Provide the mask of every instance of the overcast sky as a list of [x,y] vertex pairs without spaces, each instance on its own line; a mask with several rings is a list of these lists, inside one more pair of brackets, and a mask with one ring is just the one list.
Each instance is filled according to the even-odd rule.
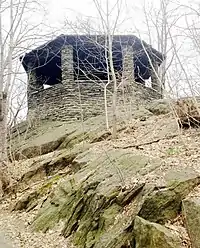
[[[53,0],[49,0],[47,6],[47,18],[51,26],[55,27],[62,26],[66,18],[71,21],[75,21],[77,17],[78,18],[82,17],[83,19],[90,18],[95,22],[98,16],[98,13],[93,0],[76,0],[70,1],[60,0],[57,1]],[[129,32],[136,32],[134,26],[136,26],[143,31],[145,30],[145,26],[143,22],[144,21],[142,12],[143,4],[144,0],[123,0],[118,28],[117,32],[118,31],[126,33]],[[111,9],[116,4],[117,0],[109,0],[109,8]],[[116,11],[113,11],[110,19],[116,20]],[[104,0],[101,0],[102,10],[106,9]],[[153,0],[154,4],[159,3],[159,0]],[[63,32],[67,32],[67,30],[63,30]],[[59,1],[59,5],[57,2]]]
[[[70,33],[69,26],[64,26],[65,20],[71,21],[73,23],[77,23],[76,32],[80,33],[82,29],[78,30],[81,26],[80,22],[84,22],[86,19],[90,19],[90,23],[98,30],[99,29],[98,24],[100,24],[99,17],[98,13],[93,0],[49,0],[42,0],[45,5],[46,10],[45,19],[46,24],[52,29],[57,30],[56,34],[62,33],[66,34]],[[145,20],[144,9],[144,5],[148,11],[152,5],[152,12],[159,8],[160,4],[160,0],[121,0],[122,6],[120,14],[120,18],[118,22],[116,33],[130,33],[140,35],[144,40],[149,41],[149,36],[147,33],[147,25]],[[184,8],[184,6],[184,5],[194,7],[196,8],[199,0],[170,0],[169,9],[177,9],[175,15],[183,15],[188,13],[188,8]],[[186,25],[185,17],[182,17],[177,23],[177,28],[173,27],[172,31],[175,35],[182,34],[181,28],[184,29]],[[109,9],[113,8],[118,0],[109,0]],[[103,12],[106,9],[105,0],[98,0],[101,4]],[[116,7],[109,19],[115,21],[116,17]],[[156,39],[152,39],[152,45],[157,49],[158,42]],[[186,44],[188,40],[184,39],[179,39],[177,42]],[[154,28],[151,33],[152,38],[154,38],[156,34]],[[192,21],[193,17],[188,15],[187,21]],[[77,22],[77,18],[82,21]],[[148,14],[153,15],[153,12]],[[34,14],[32,18],[35,18]],[[179,7],[182,5],[183,7]]]

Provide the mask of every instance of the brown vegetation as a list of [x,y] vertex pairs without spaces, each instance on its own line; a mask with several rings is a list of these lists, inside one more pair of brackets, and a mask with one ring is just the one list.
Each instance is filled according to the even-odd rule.
[[186,128],[191,127],[196,127],[200,126],[200,113],[198,103],[194,98],[184,98],[186,99],[181,99],[176,102],[175,105],[175,112],[178,118],[178,122],[180,127]]

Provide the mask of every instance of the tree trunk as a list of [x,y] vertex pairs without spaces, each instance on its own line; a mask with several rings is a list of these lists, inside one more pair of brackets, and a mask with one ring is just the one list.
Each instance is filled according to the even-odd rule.
[[1,198],[4,194],[5,190],[8,186],[10,182],[10,180],[7,171],[7,165],[6,167],[7,161],[7,109],[7,94],[5,93],[1,93],[0,96],[0,196]]
[[7,140],[6,142],[7,134],[7,100],[7,95],[5,93],[1,93],[0,96],[0,163],[7,161]]

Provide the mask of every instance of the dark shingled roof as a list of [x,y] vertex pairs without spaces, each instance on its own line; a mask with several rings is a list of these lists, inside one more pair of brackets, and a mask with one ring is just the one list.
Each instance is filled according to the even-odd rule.
[[[102,59],[105,53],[105,35],[61,35],[53,40],[48,42],[43,45],[20,57],[20,59],[25,70],[27,72],[34,69],[38,70],[38,74],[40,74],[46,77],[47,72],[56,64],[58,68],[56,70],[53,74],[58,74],[60,69],[61,63],[61,51],[64,46],[68,45],[72,45],[74,50],[74,65],[76,65],[79,59],[79,67],[84,60],[86,64],[86,60],[85,56],[91,53],[91,57],[92,56],[98,57],[98,68],[102,67],[105,71],[105,59],[106,58]],[[162,54],[152,47],[145,42],[141,40],[137,37],[133,35],[113,35],[113,58],[116,69],[120,71],[122,64],[121,46],[124,45],[124,46],[128,45],[133,47],[134,57],[134,62],[140,67],[148,67],[149,63],[146,53],[147,52],[150,58],[156,60],[159,66],[165,58]],[[58,76],[52,75],[54,81],[58,79]],[[55,84],[48,78],[49,82],[46,84]],[[87,67],[82,65],[82,69]],[[148,78],[149,74],[145,76]]]

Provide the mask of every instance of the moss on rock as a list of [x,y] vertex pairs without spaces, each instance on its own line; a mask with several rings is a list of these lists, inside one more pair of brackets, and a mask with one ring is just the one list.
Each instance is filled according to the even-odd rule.
[[169,220],[173,219],[177,216],[181,209],[181,202],[196,186],[200,184],[200,178],[199,174],[192,169],[189,169],[182,171],[177,168],[172,170],[168,171],[165,176],[167,182],[165,187],[156,189],[147,197],[139,213],[139,216],[147,220],[154,222],[163,223]]
[[144,219],[137,216],[135,219],[134,227],[135,243],[135,247],[138,248],[180,248],[182,247],[180,238],[174,233],[165,227],[159,224],[154,223],[144,220]]
[[[138,199],[137,196],[144,186],[144,183],[138,183],[126,188],[123,181],[123,177],[126,178],[127,182],[131,180],[136,173],[141,173],[141,176],[153,169],[159,167],[159,161],[145,156],[136,155],[122,150],[117,151],[111,150],[101,154],[98,159],[93,155],[93,151],[86,152],[76,158],[73,162],[82,164],[82,168],[73,175],[69,175],[57,188],[53,193],[33,223],[34,229],[45,231],[52,227],[59,219],[64,219],[65,225],[62,234],[66,237],[73,235],[74,243],[79,247],[109,247],[116,247],[116,243],[120,243],[127,238],[128,233],[125,230],[130,226],[139,210],[142,201],[136,202],[137,210],[127,218],[127,225],[124,225],[124,218],[119,218],[116,223],[116,218],[118,214],[123,217],[127,216],[122,213],[125,205],[132,202],[134,198]],[[112,231],[116,229],[107,244],[102,244],[103,237]],[[115,224],[115,228],[111,227]]]
[[134,232],[133,230],[135,217],[138,215],[154,222],[163,222],[175,218],[179,212],[182,200],[194,187],[200,183],[200,179],[197,173],[189,169],[183,172],[179,170],[166,172],[165,183],[162,188],[157,188],[153,183],[144,183],[143,178],[153,171],[158,171],[161,165],[161,161],[138,153],[134,154],[125,150],[115,150],[111,149],[105,152],[98,153],[92,149],[88,149],[74,158],[72,165],[78,165],[79,169],[68,175],[62,180],[51,194],[33,222],[32,227],[38,231],[40,230],[45,231],[54,226],[60,219],[64,220],[65,224],[61,234],[67,237],[71,236],[74,244],[78,247],[83,248],[110,248],[133,247],[134,237]]
[[183,214],[185,218],[186,225],[191,241],[192,247],[197,248],[199,248],[200,246],[200,198],[197,196],[192,196],[194,197],[190,197],[184,200],[183,201]]

